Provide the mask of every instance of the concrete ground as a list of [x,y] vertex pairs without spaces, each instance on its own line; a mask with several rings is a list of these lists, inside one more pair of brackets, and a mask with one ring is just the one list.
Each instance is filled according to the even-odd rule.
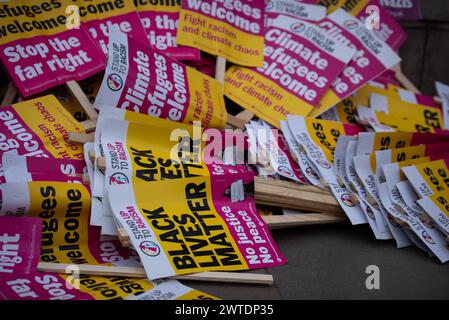
[[[286,265],[268,270],[274,276],[275,284],[271,286],[205,284],[190,282],[185,284],[227,300],[258,299],[449,299],[449,265],[441,263],[415,247],[396,249],[394,241],[379,241],[375,240],[368,226],[327,225],[325,226],[314,226],[274,231],[273,236],[281,251],[289,261]],[[377,265],[380,270],[380,290],[366,290],[365,281],[368,276],[365,271],[368,265]]]

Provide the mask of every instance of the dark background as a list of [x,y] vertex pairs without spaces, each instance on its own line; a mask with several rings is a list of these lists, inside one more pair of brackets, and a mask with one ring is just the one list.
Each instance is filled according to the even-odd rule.
[[408,39],[400,51],[400,55],[402,59],[402,67],[403,71],[409,78],[424,94],[436,95],[434,82],[438,81],[449,84],[449,0],[420,0],[424,20],[417,22],[405,22],[401,23],[408,34]]

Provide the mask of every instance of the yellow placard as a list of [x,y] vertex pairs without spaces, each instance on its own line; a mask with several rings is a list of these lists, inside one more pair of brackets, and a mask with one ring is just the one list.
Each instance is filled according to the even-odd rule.
[[227,121],[227,111],[221,94],[211,94],[217,92],[223,93],[222,84],[192,68],[187,68],[187,74],[191,101],[185,118],[183,123],[191,123],[195,121],[201,121],[203,127],[218,128],[225,128]]
[[66,23],[66,6],[63,4],[68,0],[16,0],[2,3],[2,15],[0,19],[0,45],[17,40],[29,38],[37,36],[50,36],[67,30]]
[[313,109],[313,106],[300,99],[296,96],[285,90],[279,85],[263,76],[251,69],[233,66],[226,72],[225,83],[225,95],[243,107],[253,112],[260,118],[278,128],[280,127],[280,121],[287,119],[288,114],[300,115],[305,116]]
[[152,184],[144,184],[140,183],[134,184],[134,192],[137,205],[142,212],[145,220],[151,227],[168,258],[173,269],[178,273],[186,273],[200,272],[206,270],[243,270],[249,268],[230,232],[228,227],[214,206],[212,195],[210,177],[200,177],[187,180],[165,181]]
[[43,219],[43,223],[41,245],[41,261],[46,262],[76,264],[98,264],[98,262],[91,253],[89,249],[88,230],[91,205],[91,197],[89,192],[85,186],[81,184],[72,184],[60,182],[28,182],[30,207],[28,216],[37,217]]
[[[257,24],[260,30],[258,34],[247,32],[235,27],[231,24],[217,18],[212,18],[197,11],[189,10],[182,8],[180,12],[179,26],[177,36],[177,40],[178,44],[197,48],[214,55],[222,56],[234,63],[246,66],[262,67],[264,58],[263,54],[264,46],[264,40],[263,31],[264,25],[263,10],[260,10],[259,15],[258,22],[249,20],[244,22],[250,26]],[[260,7],[259,2],[245,5],[254,6]],[[242,21],[242,17],[234,21]],[[218,4],[218,1],[211,4]],[[210,5],[211,1],[205,4]]]
[[449,190],[449,169],[446,160],[442,159],[440,160],[432,161],[416,165],[415,167],[420,175],[424,180],[428,186],[432,189],[433,193],[441,192]]
[[[3,120],[11,133],[17,135],[17,139],[24,140],[23,144],[29,153],[37,156],[40,149],[39,143],[54,157],[61,158],[84,159],[83,150],[81,145],[72,143],[68,141],[68,132],[84,132],[84,128],[63,107],[54,96],[50,95],[15,104],[10,107],[17,113],[20,119],[14,119],[13,113],[6,108],[0,112],[1,119]],[[27,138],[29,134],[23,133],[27,130],[22,126],[27,126],[40,140],[40,142]]]
[[367,4],[369,0],[355,0],[351,1],[343,0],[319,0],[318,4],[320,4],[326,7],[327,9],[327,13],[329,14],[340,8],[344,8],[344,9],[352,14],[352,15],[357,16],[363,9]]
[[[173,134],[177,128],[181,134],[193,137],[193,128],[190,126],[182,126],[162,120],[146,116],[152,120],[147,119],[144,124],[138,123],[130,123],[128,127],[126,146],[131,158],[133,173],[132,182],[150,182],[169,179],[180,179],[195,176],[205,176],[209,175],[209,171],[206,165],[205,166],[201,159],[194,159],[195,163],[181,163],[172,158],[173,150],[183,146],[176,141],[173,141]],[[198,149],[204,150],[205,141],[195,141]],[[149,145],[147,138],[150,130],[151,130],[152,141]],[[127,113],[131,119],[133,113]],[[188,154],[184,156],[196,156]],[[147,126],[151,123],[151,127]]]
[[324,152],[326,159],[332,162],[334,157],[334,153],[337,143],[339,137],[346,135],[344,124],[340,122],[323,120],[311,118],[306,118],[306,124],[307,128],[310,137],[316,145],[320,147],[323,152]]

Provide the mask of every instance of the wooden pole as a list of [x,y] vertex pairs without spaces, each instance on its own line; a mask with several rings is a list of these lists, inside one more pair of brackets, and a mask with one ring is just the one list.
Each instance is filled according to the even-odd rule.
[[95,131],[97,122],[97,118],[93,118],[93,119],[86,120],[82,122],[81,123],[81,124],[84,128],[86,132],[90,132]]
[[[248,273],[236,272],[203,272],[197,273],[170,277],[170,279],[195,281],[210,282],[233,283],[246,284],[273,285],[273,276],[269,274]],[[143,267],[126,267],[116,266],[88,265],[82,264],[80,265],[76,265],[79,269],[80,274],[83,274],[95,276],[114,276],[138,278],[148,278]],[[68,274],[72,274],[74,268],[67,268],[72,265],[67,264],[49,263],[40,262],[37,268],[39,272],[44,272]]]
[[[216,80],[222,84],[223,94],[224,92],[225,75],[226,71],[226,58],[219,56],[218,55],[216,59],[215,74],[215,80]],[[232,127],[234,128],[243,129],[245,128],[245,122],[238,118],[232,115],[228,114],[227,117],[227,124]]]
[[399,64],[395,66],[391,69],[396,73],[396,77],[403,87],[410,91],[414,93],[420,94],[421,93],[417,88],[408,78],[402,71],[400,64]]
[[226,58],[219,56],[217,56],[215,70],[215,80],[216,80],[222,84],[224,86],[225,79],[226,65]]
[[235,116],[238,119],[244,122],[245,123],[247,123],[253,119],[255,115],[254,114],[252,111],[246,109],[242,111]]
[[94,142],[94,139],[95,137],[93,133],[83,133],[73,132],[69,132],[68,137],[68,141],[73,143],[84,144],[90,142]]
[[73,96],[80,104],[82,108],[86,113],[90,119],[94,119],[98,117],[98,113],[97,112],[93,107],[88,98],[83,91],[79,85],[76,81],[72,80],[65,83],[70,92]]

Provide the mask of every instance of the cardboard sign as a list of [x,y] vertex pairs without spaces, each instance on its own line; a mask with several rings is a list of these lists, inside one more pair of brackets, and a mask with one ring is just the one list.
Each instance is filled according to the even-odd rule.
[[[70,159],[83,159],[82,146],[68,142],[68,132],[84,132],[84,128],[67,112],[54,96],[46,96],[0,108],[0,158],[4,153],[13,151],[20,155],[31,157],[57,158]],[[0,169],[0,182],[4,182],[3,169]]]
[[419,202],[418,203],[441,229],[447,234],[449,234],[449,207],[448,192],[446,189],[445,191],[437,192],[427,197],[424,197],[416,201]]
[[429,162],[436,161],[443,159],[447,157],[447,153],[439,153],[414,159],[388,164],[382,166],[383,175],[388,186],[390,193],[394,196],[392,199],[393,202],[400,201],[400,197],[396,198],[399,193],[396,190],[396,184],[397,184],[403,181],[407,181],[407,177],[404,173],[402,169],[407,167],[411,167]]
[[427,214],[417,202],[418,198],[411,185],[401,171],[401,168],[447,157],[447,153],[444,154],[438,154],[398,163],[394,163],[383,166],[383,172],[385,176],[386,182],[379,184],[379,192],[381,200],[386,210],[398,220],[404,222],[426,246],[435,255],[443,262],[449,261],[449,253],[447,249],[447,242],[444,236],[435,227],[428,217]]
[[321,114],[321,118],[328,120],[345,122],[346,123],[358,124],[359,120],[357,117],[357,107],[362,106],[366,107],[370,105],[370,97],[372,93],[378,93],[383,95],[390,96],[399,97],[399,93],[395,90],[391,90],[387,89],[387,86],[370,81],[369,84],[364,86],[351,95],[344,99],[335,106],[329,109]]
[[313,5],[294,0],[271,0],[266,3],[265,12],[267,21],[266,28],[280,15],[285,15],[290,16],[294,18],[312,21],[319,21],[323,19],[326,15],[326,8],[323,6]]
[[324,29],[325,33],[334,38],[356,49],[357,52],[350,63],[344,70],[337,80],[333,83],[332,87],[320,101],[318,107],[309,114],[315,117],[327,110],[359,89],[369,81],[373,79],[400,62],[399,56],[382,40],[370,32],[362,22],[340,8],[319,23],[319,26]]
[[[375,160],[375,170],[376,176],[379,182],[385,182],[385,177],[382,170],[383,166],[390,163],[394,163],[407,161],[415,159],[418,159],[432,155],[441,154],[445,152],[449,147],[449,143],[433,143],[431,144],[423,144],[415,146],[401,148],[395,149],[389,149],[380,151],[376,151],[374,156]],[[429,143],[433,142],[429,138]]]
[[177,38],[178,44],[197,48],[201,50],[217,56],[221,56],[234,63],[246,66],[260,67],[263,63],[264,39],[264,25],[265,21],[264,12],[265,1],[248,0],[226,1],[182,0]]
[[384,199],[384,196],[380,195],[382,202],[389,211],[391,211],[388,206],[394,205],[395,209],[400,208],[412,216],[416,213],[423,214],[425,213],[419,205],[416,205],[416,200],[406,202],[406,198],[403,198],[399,190],[398,185],[403,182],[410,184],[410,189],[414,195],[415,199],[417,197],[410,182],[407,179],[402,170],[403,168],[422,164],[432,161],[437,161],[447,157],[449,153],[440,153],[442,154],[437,154],[397,163],[385,164],[382,169],[385,179],[385,183],[380,183],[379,186],[379,191],[381,194],[380,186],[384,184],[384,194],[388,195],[388,199]]
[[251,131],[255,138],[254,144],[256,144],[255,148],[264,152],[268,155],[269,165],[274,171],[274,173],[284,178],[302,183],[307,183],[307,182],[298,164],[293,159],[287,146],[287,143],[283,135],[276,129],[274,129],[267,124],[261,121],[262,122],[251,121],[246,127],[247,132]]
[[[68,275],[44,273],[37,273],[36,269],[39,261],[41,248],[41,233],[45,232],[48,236],[48,229],[59,225],[44,217],[43,219],[26,217],[0,217],[0,222],[1,235],[0,239],[1,249],[0,276],[0,299],[6,300],[102,300],[119,299],[138,294],[143,294],[157,285],[146,280],[116,277],[100,277],[79,275],[79,289],[68,289],[67,284],[74,284],[74,279]],[[105,261],[116,261],[117,253],[121,247],[118,241],[103,241],[99,244],[95,242],[94,245],[99,245]],[[175,281],[170,281],[167,287],[159,288],[169,293],[182,286]],[[67,226],[73,226],[74,222],[73,218],[68,218],[63,221],[58,221]],[[187,299],[197,296],[202,296],[202,292],[190,291],[190,295],[182,297]],[[77,245],[73,244],[59,247],[61,252],[73,249]],[[50,239],[46,235],[42,243],[47,243]],[[6,185],[7,194],[11,185]],[[69,239],[73,240],[74,232]],[[70,255],[74,255],[76,251],[72,251]],[[53,248],[59,248],[56,243]]]
[[123,299],[133,294],[141,294],[153,288],[154,284],[144,279],[139,279],[115,277],[103,277],[80,275],[80,289],[68,288],[66,282],[68,276],[60,274],[44,273],[25,275],[16,274],[0,278],[0,297],[4,300],[116,300]]
[[[133,122],[109,119],[103,128],[101,142],[106,162],[106,172],[110,171],[111,175],[106,177],[106,184],[123,184],[123,182],[150,182],[169,179],[180,179],[198,176],[207,176],[221,173],[222,176],[227,173],[232,174],[249,172],[246,166],[228,166],[214,161],[215,159],[209,154],[206,143],[202,138],[201,134],[195,137],[191,126],[176,124],[161,119],[151,118],[152,125]],[[147,138],[149,132],[152,132],[152,141]],[[114,172],[120,172],[121,176],[113,176]]]
[[164,55],[116,30],[110,33],[109,52],[109,60],[101,87],[94,105],[97,109],[110,108],[120,108],[178,122],[190,123],[194,121],[201,121],[203,126],[221,128],[225,126],[227,118],[221,86],[217,81]]
[[407,102],[394,98],[376,94],[371,94],[370,101],[370,108],[362,107],[358,107],[358,115],[361,120],[371,122],[387,125],[399,131],[418,132],[434,132],[439,131],[444,128],[443,119],[441,109]]
[[421,144],[440,143],[446,142],[449,137],[449,133],[444,132],[442,133],[415,133],[397,132],[389,133],[385,132],[379,133],[362,133],[359,134],[359,141],[357,154],[370,154],[376,151],[389,149],[409,147],[410,146],[416,146]]
[[402,231],[388,216],[379,193],[379,183],[387,181],[383,174],[382,167],[387,164],[394,162],[401,162],[426,156],[428,155],[441,153],[449,147],[448,143],[443,144],[427,145],[397,149],[391,149],[382,151],[378,151],[374,154],[368,155],[361,155],[354,157],[354,166],[358,177],[366,193],[364,196],[365,200],[376,209],[380,210],[389,228],[397,243],[398,247],[403,247],[411,243]]
[[178,45],[176,36],[179,23],[179,13],[181,8],[180,4],[181,0],[173,1],[158,2],[143,0],[133,0],[136,6],[143,25],[148,35],[148,39],[152,47],[172,58],[178,60],[182,60],[197,61],[201,59],[200,50],[191,47],[181,46]]
[[322,180],[318,170],[314,164],[310,161],[298,142],[297,142],[292,133],[288,125],[287,121],[281,121],[280,124],[283,135],[287,144],[292,155],[294,155],[296,161],[299,165],[301,171],[303,175],[307,180],[311,184],[321,188],[325,188],[325,184]]
[[341,163],[344,158],[344,169],[340,169],[341,175],[346,183],[347,188],[356,192],[361,206],[373,231],[378,239],[387,239],[392,236],[388,226],[391,221],[381,212],[382,208],[377,208],[376,203],[369,200],[369,195],[357,174],[355,166],[354,157],[372,154],[376,151],[394,148],[402,148],[422,144],[447,141],[447,134],[407,133],[363,133],[359,133],[358,141],[347,141],[346,145],[342,144],[342,148],[338,151]]
[[422,19],[422,15],[421,11],[420,2],[419,0],[408,0],[404,1],[386,0],[380,0],[381,5],[382,5],[393,18],[400,20],[405,20],[409,21],[420,20]]
[[155,279],[182,274],[205,271],[245,270],[271,267],[284,264],[286,260],[277,249],[264,222],[256,210],[254,200],[247,194],[244,201],[232,202],[230,196],[232,186],[239,178],[245,185],[253,183],[253,175],[243,175],[234,178],[213,176],[178,180],[168,180],[151,183],[135,183],[131,185],[115,185],[109,191],[109,200],[115,217],[126,230],[141,259],[149,279]]
[[56,181],[78,183],[83,183],[83,175],[86,171],[86,162],[83,160],[48,158],[29,157],[19,156],[11,152],[3,154],[2,164],[3,166],[5,181],[8,182],[52,181]]
[[35,181],[26,183],[7,183],[2,185],[3,204],[0,210],[0,215],[37,217],[43,219],[42,235],[40,249],[40,261],[45,262],[75,264],[117,264],[124,265],[128,262],[135,267],[135,260],[128,249],[124,249],[117,239],[100,238],[100,229],[89,225],[89,218],[91,207],[91,197],[88,189],[84,185],[75,183]]
[[382,85],[384,84],[376,84],[371,81],[369,85],[364,86],[352,95],[344,99],[334,107],[324,112],[321,116],[323,119],[348,123],[358,124],[358,120],[356,116],[358,115],[357,108],[361,106],[366,107],[370,106],[370,99],[372,94],[376,94],[392,98],[395,100],[399,99],[405,102],[422,105],[439,109],[441,109],[441,106],[435,102],[433,97],[415,93],[410,91],[395,87]]
[[[41,247],[41,237],[42,229],[45,233],[50,225],[56,226],[44,218],[45,222],[42,226],[42,219],[26,217],[0,217],[0,247],[1,251],[0,272],[0,299],[5,300],[95,300],[136,299],[136,295],[143,295],[140,299],[150,296],[161,299],[168,300],[218,299],[207,294],[187,287],[174,280],[164,282],[160,285],[143,279],[137,279],[118,277],[103,277],[79,275],[79,289],[68,289],[67,284],[74,284],[74,279],[68,275],[45,273],[37,273],[36,270],[39,259]],[[123,251],[118,241],[102,241],[99,245],[105,262],[117,260],[117,251]],[[74,219],[65,219],[65,225],[73,224]],[[65,250],[69,250],[69,246],[65,246]],[[72,243],[72,249],[76,246]]]
[[[396,21],[393,17],[391,17],[385,8],[380,4],[379,0],[359,0],[355,1],[337,0],[319,0],[319,3],[327,7],[329,13],[341,8],[349,12],[350,14],[359,19],[372,28],[371,32],[384,41],[394,50],[398,51],[407,38],[407,34]],[[380,20],[379,28],[376,28],[375,21],[377,15]]]
[[133,1],[117,0],[113,1],[101,0],[93,2],[89,0],[63,0],[65,5],[77,5],[79,8],[79,12],[82,24],[86,26],[92,38],[107,56],[108,54],[108,43],[110,29],[118,28],[122,32],[145,44],[149,44],[147,36],[135,7]]
[[287,16],[279,16],[271,25],[266,32],[265,59],[263,68],[252,69],[233,66],[226,72],[225,85],[225,95],[241,106],[255,113],[258,117],[279,128],[281,120],[285,120],[288,114],[297,115],[308,115],[319,101],[355,53],[353,49],[337,41],[323,32],[323,30],[314,24]]
[[39,273],[31,275],[13,275],[0,278],[0,297],[4,300],[119,300],[217,300],[219,299],[208,294],[188,287],[174,280],[170,280],[159,283],[152,282],[145,279],[140,279],[117,277],[104,277],[80,275],[79,281],[80,285],[79,289],[68,289],[66,281],[73,282],[66,275],[47,273]]
[[[250,172],[246,166],[232,166],[215,163],[213,156],[209,154],[205,141],[203,141],[201,133],[195,137],[192,126],[185,125],[147,116],[148,120],[145,124],[140,123],[108,119],[102,129],[101,144],[106,163],[106,170],[104,175],[103,214],[112,217],[112,213],[107,200],[110,196],[109,191],[113,185],[142,182],[151,183],[162,180],[176,180],[189,179],[193,177],[215,175],[222,176],[244,174]],[[151,131],[152,140],[148,140],[148,135]]]
[[200,291],[195,290],[184,285],[176,281],[171,280],[169,281],[164,281],[160,283],[154,288],[142,294],[127,297],[126,300],[152,301],[159,300],[198,300],[202,301],[209,300],[217,300],[218,298]]
[[361,180],[359,178],[356,168],[355,159],[359,156],[363,155],[362,153],[358,153],[359,150],[358,145],[361,141],[353,141],[349,142],[345,152],[346,153],[345,160],[345,173],[352,191],[354,192],[353,195],[357,195],[357,199],[359,204],[366,216],[368,222],[377,240],[385,240],[392,239],[394,236],[389,225],[387,217],[382,210],[383,210],[374,199],[370,199],[369,194]]
[[427,197],[437,192],[441,192],[449,189],[449,159],[446,158],[435,161],[433,161],[403,168],[402,170],[405,175],[412,185],[416,192],[421,197]]
[[396,88],[397,93],[399,94],[399,98],[403,101],[408,102],[414,104],[418,104],[436,108],[441,109],[441,105],[436,102],[434,97],[425,95],[419,93],[415,93],[411,91],[400,88]]
[[[97,121],[97,125],[95,133],[95,140],[92,149],[95,155],[95,160],[93,163],[92,172],[92,176],[90,179],[90,183],[92,191],[92,211],[91,224],[101,226],[102,230],[102,234],[113,235],[117,235],[117,228],[112,218],[112,214],[109,209],[103,213],[103,205],[102,201],[104,196],[105,178],[104,170],[98,168],[98,158],[106,156],[101,144],[101,137],[104,125],[111,119],[124,120],[151,125],[156,121],[155,118],[142,114],[116,108],[107,108],[102,110],[101,110]],[[89,159],[90,155],[86,155],[86,159]]]
[[336,122],[296,116],[288,116],[288,125],[292,134],[298,143],[302,146],[311,162],[315,165],[323,179],[325,180],[334,196],[353,224],[357,224],[366,223],[366,219],[360,208],[350,199],[350,193],[338,180],[332,164],[334,160],[334,154],[338,139],[345,136],[355,136],[361,131],[360,127]]
[[[76,29],[67,29],[66,24],[67,19],[63,0],[41,1],[22,0],[3,4],[2,17],[0,21],[0,59],[13,82],[22,96],[27,97],[41,92],[71,80],[82,80],[104,69],[105,63],[103,54],[90,37],[87,31],[83,27]],[[23,8],[29,9],[26,14]]]
[[39,260],[40,252],[40,244],[42,224],[42,220],[37,218],[24,218],[8,217],[0,216],[0,279],[5,275],[20,274],[28,275],[35,272]]
[[[407,234],[413,242],[413,236],[414,236],[421,241],[418,243],[414,242],[419,247],[427,252],[428,251],[438,257],[438,258],[442,263],[449,261],[449,251],[447,248],[447,242],[444,236],[432,225],[425,221],[421,215],[411,210],[404,209],[404,206],[394,205],[391,200],[391,194],[388,194],[388,188],[385,183],[381,183],[379,186],[381,198],[385,207],[398,224],[399,221],[408,228],[403,230],[411,230],[412,234]],[[420,246],[419,244],[424,244],[424,247]]]

